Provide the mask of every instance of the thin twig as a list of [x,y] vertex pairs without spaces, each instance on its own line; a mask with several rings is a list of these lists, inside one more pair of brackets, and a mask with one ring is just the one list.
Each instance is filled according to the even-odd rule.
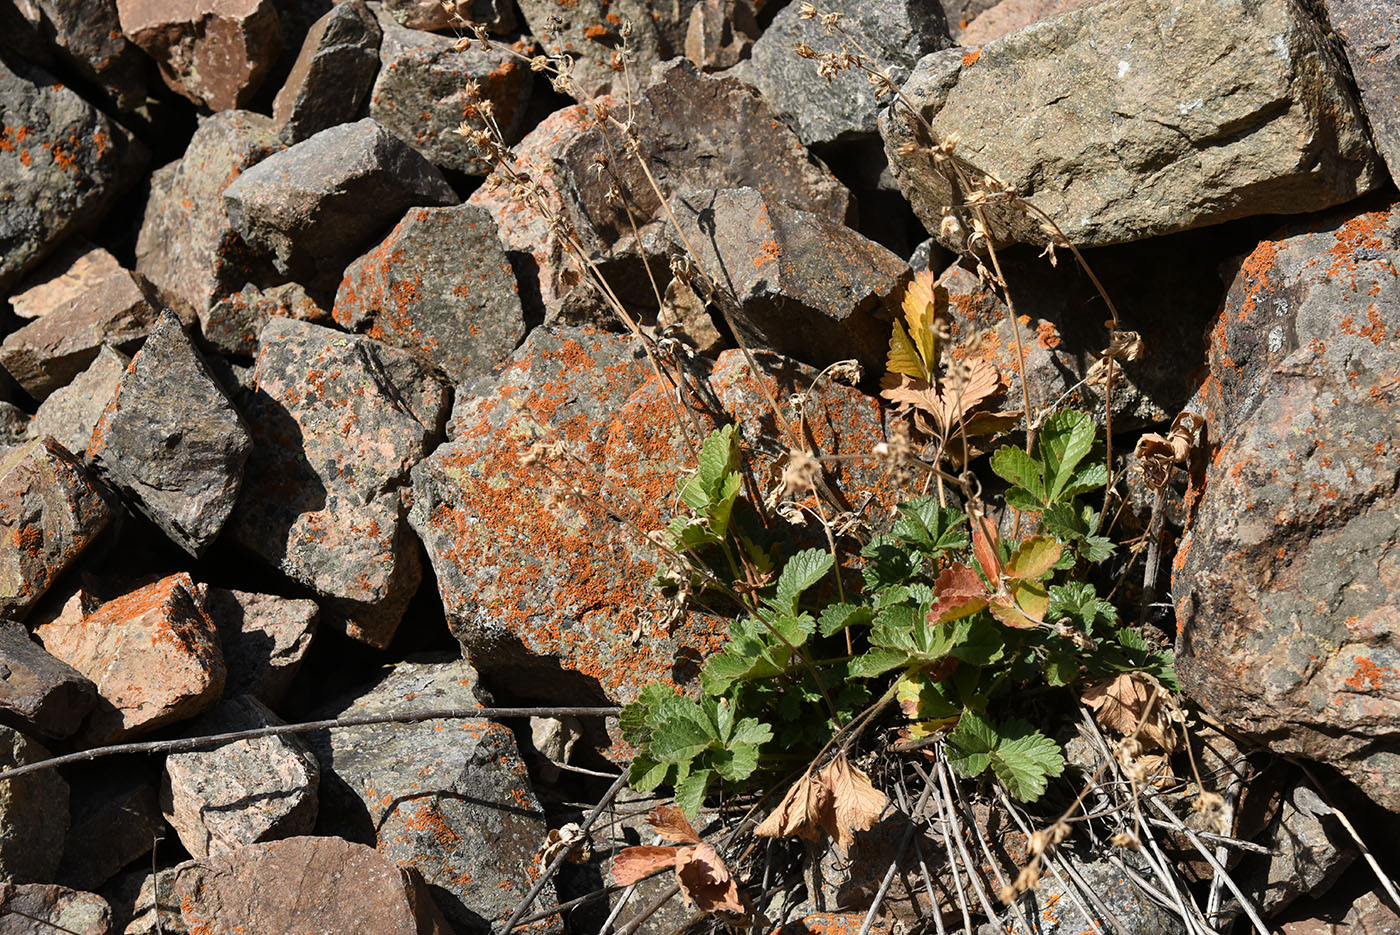
[[913,816],[922,812],[932,791],[931,786],[926,786],[914,809],[902,840],[863,921],[858,935],[868,935],[872,927],[905,854],[917,831],[917,824]]
[[1193,831],[1160,801],[1159,797],[1148,791],[1142,797],[1169,821],[1177,831],[1187,837],[1198,852],[1211,867],[1217,878],[1222,878],[1237,900],[1245,913],[1260,935],[1270,935],[1268,928],[1259,915],[1257,909],[1211,852]]

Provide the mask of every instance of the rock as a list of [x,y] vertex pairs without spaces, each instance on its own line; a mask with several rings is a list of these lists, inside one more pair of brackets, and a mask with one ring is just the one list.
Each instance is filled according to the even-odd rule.
[[166,310],[140,352],[132,360],[126,374],[93,431],[87,455],[103,475],[177,544],[192,556],[199,557],[219,534],[237,499],[252,442],[246,425],[187,337],[177,316]]
[[[484,177],[494,167],[489,158],[456,130],[465,121],[479,126],[476,111],[479,101],[490,101],[492,117],[510,144],[519,139],[533,82],[529,64],[499,45],[476,42],[459,51],[454,38],[402,27],[386,9],[379,14],[383,37],[380,49],[380,68],[370,100],[369,115],[437,166]],[[515,52],[527,52],[527,42],[516,42]],[[479,88],[479,99],[468,90],[469,83]]]
[[3,462],[12,449],[22,446],[29,439],[31,418],[24,410],[8,402],[0,402],[0,462]]
[[[362,845],[333,838],[303,837],[246,846],[232,853],[182,864],[167,873],[171,905],[179,907],[179,921],[188,932],[333,932],[339,935],[451,935],[418,874]],[[295,889],[288,890],[288,881],[296,881]]]
[[313,300],[299,283],[290,283],[262,289],[250,283],[214,303],[203,317],[203,337],[206,343],[222,354],[246,359],[256,355],[258,335],[262,327],[270,318],[285,317],[322,324],[331,324],[331,315]]
[[526,332],[525,322],[514,273],[498,238],[495,221],[485,209],[471,204],[451,207],[411,209],[383,242],[349,266],[338,290],[333,315],[339,325],[409,351],[456,383],[481,376],[510,355]]
[[715,286],[714,301],[728,312],[730,323],[746,341],[821,367],[843,359],[857,358],[869,373],[883,370],[890,339],[889,308],[897,308],[902,289],[911,277],[907,264],[894,254],[830,218],[792,208],[751,188],[683,191],[671,199],[670,207],[680,226],[672,241],[680,251],[682,238],[691,245],[698,268]]
[[1400,10],[1385,0],[1326,0],[1323,4],[1330,27],[1341,40],[1347,62],[1360,95],[1377,149],[1388,167],[1392,178],[1400,185],[1400,45],[1395,41],[1400,34]]
[[[1129,876],[1106,860],[1084,861],[1061,849],[1060,855],[1071,861],[1087,887],[1121,925],[1114,925],[1112,930],[1127,935],[1180,935],[1188,930],[1174,911],[1165,909],[1139,889]],[[1077,900],[1069,896],[1059,877],[1047,872],[1041,878],[1038,888],[1021,900],[1026,917],[1036,920],[1032,932],[1045,935],[1068,935],[1097,929],[1096,920],[1087,919],[1078,907],[1086,902],[1082,896]],[[1014,935],[1029,935],[1025,926],[1014,912],[1004,915],[1003,926],[985,924],[978,929],[979,935],[1004,932]]]
[[[1378,186],[1383,178],[1343,69],[1300,1],[1188,0],[1109,0],[971,50],[947,50],[922,59],[902,91],[930,122],[939,139],[958,134],[957,156],[972,179],[993,172],[1056,221],[1070,241],[1081,247],[1126,242],[1253,215],[1317,210],[1346,201]],[[967,216],[958,230],[940,229],[942,205],[963,203],[964,194],[955,194],[903,108],[880,124],[894,175],[922,223],[950,249],[966,253]],[[987,210],[994,242],[1045,243],[1039,219],[1019,207]]]
[[373,119],[334,126],[274,155],[243,173],[224,190],[223,199],[231,225],[249,243],[273,256],[278,271],[311,288],[318,285],[333,288],[348,263],[411,206],[456,204],[458,198],[437,170]]
[[914,0],[827,0],[820,5],[821,11],[841,14],[841,27],[851,35],[851,41],[829,35],[818,19],[803,18],[800,3],[784,6],[754,45],[752,55],[752,80],[806,146],[874,138],[878,130],[878,117],[890,100],[889,94],[878,97],[864,70],[852,67],[829,78],[818,76],[818,61],[799,57],[794,49],[803,42],[819,53],[842,51],[842,43],[856,43],[898,84],[902,84],[921,57],[952,45],[942,10],[937,4]]
[[964,29],[983,12],[997,4],[1000,0],[940,0],[940,4],[944,11],[951,35],[956,39]]
[[136,267],[156,288],[162,301],[188,319],[197,316],[204,325],[209,307],[250,280],[264,278],[271,271],[233,229],[221,200],[222,193],[240,174],[280,148],[272,122],[264,115],[243,111],[228,111],[202,118],[181,159],[154,172],[136,248]]
[[1262,241],[1241,265],[1209,337],[1209,374],[1193,407],[1208,414],[1205,489],[1194,488],[1195,511],[1175,560],[1172,591],[1179,623],[1176,666],[1185,692],[1231,731],[1283,755],[1317,760],[1335,768],[1383,807],[1400,810],[1400,754],[1396,754],[1400,697],[1400,648],[1395,641],[1393,608],[1400,602],[1400,576],[1391,557],[1400,540],[1400,444],[1393,415],[1400,400],[1400,277],[1400,203],[1303,220]]
[[113,516],[113,506],[81,464],[51,437],[36,439],[9,453],[0,464],[0,539],[17,547],[0,550],[0,617],[21,619],[54,581],[101,532]]
[[146,300],[148,286],[143,277],[122,268],[114,256],[105,249],[75,236],[62,246],[22,282],[9,299],[16,316],[30,320],[58,311],[72,313],[89,304],[114,309],[134,306]]
[[[196,858],[231,853],[244,845],[310,833],[316,822],[320,766],[303,741],[296,734],[237,741],[167,756],[161,790],[161,808],[188,852]],[[230,698],[188,726],[193,736],[217,734],[285,723],[257,699],[247,695]]]
[[574,59],[573,79],[587,95],[623,92],[624,65],[621,50],[624,28],[631,28],[626,43],[631,56],[626,68],[631,72],[633,84],[653,66],[681,54],[694,0],[583,0],[564,6],[553,0],[521,0],[518,5],[530,33],[539,38],[549,54],[567,54]]
[[61,619],[41,625],[33,631],[47,650],[94,681],[99,699],[82,736],[86,743],[96,745],[118,741],[201,713],[219,700],[226,674],[215,628],[193,596],[193,584],[188,573],[180,572],[106,603],[77,623]]
[[238,541],[284,573],[327,599],[323,607],[352,637],[381,648],[387,646],[421,578],[417,547],[403,519],[402,489],[407,486],[409,469],[429,451],[440,435],[449,395],[409,353],[368,339],[288,319],[272,319],[263,329],[256,372],[257,390],[246,408],[256,444],[233,530]]
[[170,867],[154,870],[150,867],[122,874],[104,890],[117,918],[128,920],[120,930],[127,935],[190,935],[181,913],[181,901],[174,891],[173,886],[180,873],[198,866],[198,861],[187,860]]
[[730,68],[749,57],[751,48],[761,32],[752,3],[748,0],[700,0],[691,10],[684,46],[685,54],[702,72],[713,72]]
[[65,386],[55,391],[40,405],[33,418],[31,433],[36,436],[51,435],[69,451],[81,457],[85,455],[90,437],[108,403],[116,392],[130,362],[128,356],[103,344],[92,363]]
[[44,70],[9,57],[0,62],[0,110],[5,116],[0,131],[0,294],[8,293],[20,279],[70,234],[99,220],[110,204],[135,178],[146,158],[145,148],[119,124],[100,112]]
[[273,115],[281,141],[289,145],[308,138],[317,132],[359,118],[379,68],[379,47],[382,33],[375,15],[362,0],[351,0],[335,6],[311,27],[288,77],[273,103]]
[[1334,912],[1322,917],[1287,921],[1280,926],[1281,935],[1393,935],[1400,930],[1400,914],[1376,891],[1364,893],[1341,904]]
[[[642,530],[659,529],[669,520],[676,482],[694,462],[678,429],[668,387],[657,382],[632,338],[580,329],[536,329],[498,374],[460,387],[449,433],[452,439],[413,470],[414,492],[410,519],[427,548],[451,630],[480,669],[508,677],[543,700],[589,697],[630,701],[648,681],[692,682],[705,655],[724,643],[724,623],[698,614],[672,621],[673,604],[652,583],[658,556],[640,545],[636,533],[592,505],[598,501],[625,506],[629,523]],[[808,404],[815,451],[826,453],[868,452],[883,437],[876,403],[853,389],[823,381]],[[700,392],[711,395],[734,420],[776,431],[739,352],[723,351]],[[538,432],[545,441],[561,440],[588,470],[563,461],[556,468],[582,495],[563,497],[566,487],[544,470],[520,462]],[[766,385],[778,400],[808,389],[816,371],[760,351]],[[891,489],[847,462],[826,477],[855,504],[869,488],[879,504],[889,501]],[[694,410],[695,424],[707,431],[718,414]],[[760,486],[768,484],[768,466],[759,466]]]
[[45,44],[57,50],[63,62],[77,72],[83,79],[99,88],[120,111],[133,111],[145,103],[147,89],[145,55],[121,33],[116,0],[24,0],[13,5]]
[[462,21],[485,25],[491,33],[501,35],[511,33],[516,27],[514,4],[508,0],[460,0],[453,4],[454,10],[450,12],[442,0],[383,0],[382,7],[399,25],[418,30],[455,30],[466,31]]
[[[530,787],[512,732],[501,723],[453,720],[347,728],[308,735],[324,769],[321,831],[374,845],[382,856],[416,872],[433,888],[436,902],[448,919],[464,931],[478,931],[508,918],[531,884],[536,852],[547,835],[545,816]],[[478,706],[476,671],[466,661],[443,663],[400,663],[370,689],[319,711],[316,718],[365,716],[399,711]],[[555,901],[552,883],[541,893],[538,908],[549,908]],[[557,922],[541,927],[546,932],[560,931]]]
[[1091,5],[1099,0],[1000,0],[969,23],[960,33],[957,44],[967,47],[976,47],[1020,30],[1036,23]]
[[160,0],[116,0],[122,31],[156,61],[166,84],[175,92],[214,112],[242,108],[250,103],[282,50],[282,35],[273,0],[195,0],[175,6]]
[[57,931],[79,935],[108,935],[111,919],[111,910],[105,900],[93,893],[82,892],[54,884],[29,884],[17,886],[0,885],[0,928],[9,935],[45,935]]
[[75,733],[95,701],[95,687],[81,673],[50,655],[32,640],[23,626],[11,621],[0,621],[0,722],[21,732],[50,739],[65,737]]
[[315,602],[264,594],[208,587],[201,596],[205,609],[218,630],[228,671],[225,693],[230,697],[246,694],[254,696],[272,708],[278,705],[288,690],[315,635],[320,612]]
[[[158,801],[159,762],[139,755],[106,759],[67,768],[71,789],[71,820],[56,878],[65,884],[80,889],[94,889],[102,886],[124,869],[149,853],[168,832]],[[144,871],[149,874],[151,865],[148,859]]]
[[[1325,893],[1357,858],[1358,852],[1331,808],[1309,787],[1299,784],[1290,790],[1264,834],[1255,840],[1269,848],[1272,853],[1266,860],[1255,861],[1251,871],[1236,873],[1242,889],[1266,918],[1272,918],[1300,897]],[[1227,920],[1237,917],[1242,911],[1236,901],[1227,898],[1223,911]]]
[[[0,879],[14,883],[36,883],[51,880],[57,869],[65,832],[68,828],[69,787],[56,770],[49,768],[0,783]],[[51,755],[44,747],[10,727],[0,726],[0,771],[48,759]]]

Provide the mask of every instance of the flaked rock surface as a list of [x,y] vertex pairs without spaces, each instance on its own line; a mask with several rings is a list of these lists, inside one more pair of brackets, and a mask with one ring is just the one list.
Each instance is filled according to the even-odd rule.
[[281,140],[288,145],[301,141],[324,129],[359,118],[379,68],[379,49],[382,33],[375,14],[363,0],[350,0],[334,7],[312,25],[288,76],[273,105],[273,116]]

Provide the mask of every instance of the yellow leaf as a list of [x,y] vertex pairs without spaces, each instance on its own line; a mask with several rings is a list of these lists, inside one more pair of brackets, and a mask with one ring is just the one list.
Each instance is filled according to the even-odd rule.
[[906,324],[916,349],[923,362],[925,370],[924,374],[910,374],[927,380],[937,365],[939,353],[938,340],[933,328],[937,315],[938,297],[936,293],[936,280],[932,271],[925,270],[918,273],[906,289],[902,305]]
[[1061,557],[1063,545],[1051,536],[1035,536],[1024,541],[1017,547],[1006,564],[1005,576],[1017,579],[1039,579],[1052,569]]
[[902,325],[897,321],[893,324],[886,367],[890,374],[903,374],[918,380],[927,380],[928,374],[916,348]]

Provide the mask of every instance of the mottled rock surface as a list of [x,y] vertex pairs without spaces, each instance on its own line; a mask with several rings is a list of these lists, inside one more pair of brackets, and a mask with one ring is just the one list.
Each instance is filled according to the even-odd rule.
[[1400,396],[1400,206],[1385,206],[1297,223],[1260,242],[1240,266],[1209,339],[1209,372],[1198,402],[1208,417],[1209,465],[1188,533],[1176,557],[1173,591],[1179,623],[1177,670],[1188,695],[1231,729],[1282,754],[1320,760],[1339,770],[1381,806],[1400,809],[1400,754],[1396,754],[1400,688],[1400,653],[1393,613],[1400,600],[1400,500],[1400,439],[1394,429]]
[[95,689],[91,682],[76,670],[52,656],[30,638],[23,626],[12,621],[0,621],[0,723],[29,734],[49,738],[65,737],[75,733],[95,701]]
[[1047,20],[1092,4],[1099,0],[1002,0],[981,13],[964,28],[958,38],[959,44],[965,47],[976,47],[1027,27],[1040,21]]
[[273,319],[263,328],[256,374],[257,390],[246,409],[255,444],[234,526],[237,540],[284,573],[325,597],[330,616],[353,637],[382,648],[391,638],[421,578],[417,546],[403,520],[402,488],[407,485],[409,469],[429,451],[440,434],[449,394],[409,353],[369,339],[289,319]]
[[[573,78],[589,95],[622,91],[623,64],[619,52],[624,24],[630,24],[633,32],[627,43],[633,57],[628,67],[633,75],[644,74],[652,66],[682,53],[691,10],[697,0],[578,0],[565,6],[553,0],[521,0],[518,5],[529,31],[536,36],[549,35],[544,47],[551,54],[566,53],[575,60]],[[557,17],[561,27],[551,27],[551,17]]]
[[472,204],[451,207],[411,209],[383,242],[349,266],[338,290],[333,314],[337,324],[408,351],[456,383],[482,375],[509,356],[526,332],[516,280],[489,211]]
[[0,295],[7,292],[69,234],[96,221],[119,193],[132,181],[146,157],[145,149],[130,133],[43,70],[8,57],[0,63],[0,111],[5,114],[0,130]]
[[0,616],[21,619],[67,566],[94,540],[112,518],[113,506],[79,461],[51,437],[34,440],[8,453],[0,463],[0,540],[15,545],[0,551]]
[[[459,51],[453,37],[402,27],[386,9],[379,14],[383,37],[380,47],[381,66],[370,97],[369,115],[437,166],[483,176],[493,169],[489,159],[472,142],[455,132],[464,121],[480,126],[476,110],[478,100],[467,91],[469,81],[479,89],[480,100],[491,102],[493,119],[509,143],[518,140],[534,80],[528,63],[500,45],[485,46],[476,42]],[[515,52],[527,51],[529,47],[524,41],[515,43]]]
[[145,103],[147,89],[145,55],[121,32],[116,0],[24,0],[14,4],[15,8],[45,42],[55,48],[63,62],[101,90],[119,110],[128,111]]
[[704,72],[712,72],[730,68],[749,57],[753,44],[761,32],[751,0],[700,0],[691,10],[684,46],[685,56]]
[[31,319],[62,310],[71,310],[92,304],[115,308],[136,303],[144,295],[145,283],[143,277],[124,269],[110,252],[76,235],[66,242],[27,277],[8,298],[13,309],[20,318]]
[[180,572],[106,603],[77,622],[61,619],[37,627],[34,633],[48,651],[85,675],[96,684],[98,699],[82,738],[89,744],[109,743],[199,714],[219,700],[226,674],[215,628],[195,599],[190,575]]
[[[167,756],[161,788],[161,808],[187,851],[195,858],[228,854],[242,846],[309,833],[316,824],[320,765],[297,734],[242,740]],[[285,723],[256,698],[245,695],[229,698],[188,726],[195,736],[225,733]]]
[[[1104,859],[1088,862],[1075,859],[1075,868],[1085,884],[1124,927],[1115,929],[1127,935],[1178,935],[1188,930],[1175,913],[1162,907],[1138,887],[1128,875]],[[1034,921],[1030,931],[1014,913],[1007,916],[1004,927],[986,923],[978,929],[979,935],[1004,932],[1014,935],[1073,935],[1094,929],[1096,920],[1088,919],[1078,907],[1085,901],[1070,896],[1060,876],[1047,873],[1041,879],[1040,884],[1022,904],[1028,917]]]
[[178,545],[198,558],[219,534],[237,499],[252,444],[246,425],[185,334],[179,319],[167,310],[131,364],[94,430],[88,445],[88,457],[101,473]]
[[111,911],[106,901],[96,894],[74,890],[63,885],[37,884],[0,887],[0,929],[8,935],[46,935],[56,931],[78,935],[108,935],[111,921]]
[[[319,831],[374,845],[381,855],[418,872],[431,888],[437,904],[450,921],[468,931],[482,930],[484,922],[498,924],[508,918],[531,884],[535,853],[547,830],[544,813],[534,795],[513,734],[504,725],[488,721],[453,720],[348,728],[308,735],[323,768],[323,803]],[[317,718],[360,716],[406,710],[478,706],[476,671],[465,661],[445,663],[400,663],[368,690],[319,711]],[[541,894],[539,908],[548,908],[555,900],[552,883]],[[542,931],[558,931],[557,922]]]
[[314,601],[211,587],[203,593],[203,605],[218,630],[229,674],[225,690],[227,697],[251,694],[275,709],[295,678],[315,634],[320,612]]
[[282,48],[282,33],[273,0],[183,0],[177,4],[164,0],[116,0],[122,32],[154,59],[167,86],[200,106],[216,112],[244,107],[250,102],[274,64]]
[[1387,164],[1392,179],[1400,185],[1400,8],[1387,0],[1325,0],[1324,4],[1329,25],[1342,42],[1345,55],[1362,100],[1377,149]]
[[[1297,0],[1186,0],[1110,0],[971,50],[950,49],[922,60],[903,90],[940,136],[959,134],[958,156],[973,179],[993,172],[1057,222],[1071,242],[1083,247],[1124,242],[1253,215],[1317,210],[1341,203],[1379,186],[1384,178],[1345,72],[1317,25]],[[968,218],[960,231],[940,231],[941,205],[961,203],[904,114],[883,119],[881,127],[894,176],[923,224],[948,247],[964,252]],[[1039,221],[1021,210],[991,210],[992,239],[1043,244]]]
[[299,142],[324,129],[359,118],[379,68],[379,47],[382,33],[374,12],[361,0],[351,0],[337,5],[312,26],[287,79],[274,101],[273,115],[281,140],[288,145]]
[[382,7],[397,23],[408,28],[433,31],[463,29],[459,16],[468,22],[486,25],[491,33],[502,35],[512,32],[516,27],[515,4],[510,0],[460,0],[456,4],[455,15],[447,10],[441,0],[383,0]]
[[[1275,816],[1258,842],[1269,848],[1272,853],[1265,861],[1256,860],[1250,872],[1238,874],[1244,891],[1266,918],[1276,917],[1283,909],[1302,897],[1325,894],[1358,856],[1352,840],[1330,807],[1309,786],[1297,785],[1286,793]],[[1236,900],[1227,900],[1223,910],[1227,919],[1242,913]]]
[[69,451],[80,457],[85,455],[91,434],[125,374],[130,358],[104,344],[90,365],[65,386],[53,392],[37,409],[29,429],[33,436],[51,435]]
[[[57,869],[68,824],[69,787],[57,771],[49,768],[0,783],[0,878],[14,883],[41,883],[52,879]],[[11,727],[0,726],[0,770],[34,763],[50,758],[50,751]]]
[[219,352],[234,357],[246,358],[256,356],[258,335],[268,320],[277,317],[292,318],[320,324],[330,324],[331,316],[297,283],[287,283],[277,286],[259,288],[251,284],[218,300],[202,317],[202,335],[206,343]]
[[346,265],[411,206],[452,204],[459,200],[438,171],[376,121],[368,118],[326,129],[250,168],[224,189],[223,201],[233,227],[247,242],[271,255],[279,272],[308,286],[327,285],[332,288]]

